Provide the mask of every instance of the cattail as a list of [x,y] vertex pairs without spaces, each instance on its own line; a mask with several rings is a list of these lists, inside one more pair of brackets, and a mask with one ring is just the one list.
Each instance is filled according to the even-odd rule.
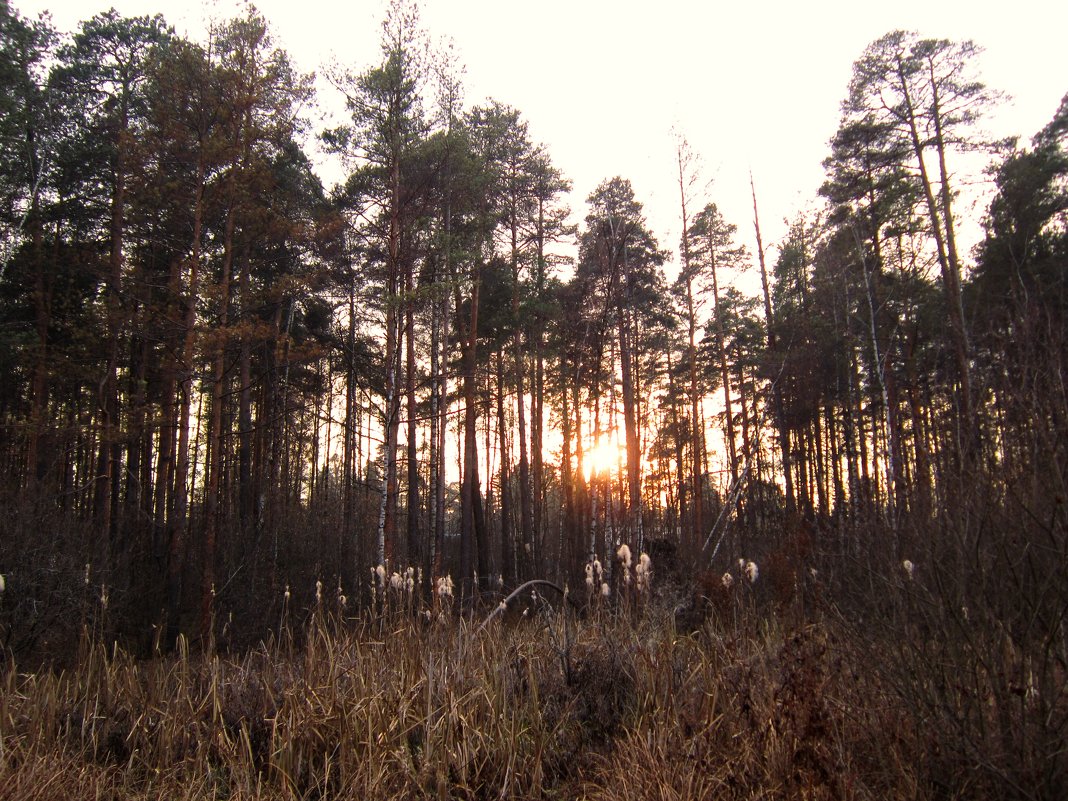
[[636,582],[638,591],[640,593],[647,591],[650,585],[652,569],[651,568],[651,559],[646,553],[642,553],[635,569]]
[[102,608],[106,610],[108,608],[109,598],[107,585],[103,584],[101,587],[101,591],[100,600]]
[[5,577],[0,573],[0,594],[3,594],[6,590],[6,584]]
[[606,598],[610,596],[610,588],[608,582],[602,582],[601,587],[601,595]]
[[622,563],[624,568],[628,570],[631,566],[631,561],[632,557],[629,547],[626,543],[622,543],[617,552],[617,557]]
[[733,577],[730,572],[724,572],[721,578],[721,582],[722,586],[726,589],[730,589],[733,585],[734,581]]
[[752,561],[748,561],[745,565],[745,575],[750,584],[755,583],[759,575],[758,565]]
[[585,581],[588,591],[592,593],[595,584],[594,575],[594,570],[592,562],[585,565]]
[[450,576],[447,575],[442,577],[438,577],[435,582],[435,592],[439,599],[452,598],[453,594],[453,582]]
[[593,561],[593,568],[595,580],[599,581],[603,575],[603,571],[601,563],[596,557]]
[[321,580],[317,580],[315,587],[315,600],[317,605],[321,603],[322,588],[322,584]]
[[398,572],[393,572],[390,577],[390,588],[398,591],[404,588],[404,580]]
[[283,597],[285,603],[289,602],[291,596],[290,592],[290,588],[288,584],[286,584]]
[[915,567],[912,561],[908,559],[902,561],[902,566],[907,576],[908,580],[912,580],[914,575],[914,571]]
[[84,576],[83,580],[85,586],[89,586],[90,582],[91,566],[90,562],[85,564]]
[[414,592],[415,584],[415,572],[412,567],[408,567],[405,574],[405,590],[410,595]]
[[380,564],[373,569],[379,587],[384,587],[386,579],[386,570],[384,565]]

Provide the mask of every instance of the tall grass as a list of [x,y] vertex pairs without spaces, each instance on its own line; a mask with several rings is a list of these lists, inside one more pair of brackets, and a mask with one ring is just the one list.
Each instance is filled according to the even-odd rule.
[[[858,638],[853,626],[810,600],[806,612],[736,586],[732,594],[700,598],[684,626],[668,607],[655,603],[622,611],[600,606],[583,615],[547,607],[502,615],[483,627],[441,609],[435,618],[401,609],[348,618],[316,611],[302,625],[239,655],[190,650],[182,639],[173,654],[141,661],[87,633],[74,669],[25,673],[9,662],[0,678],[0,799],[485,799],[841,799],[1014,797],[1013,790],[966,764],[950,764],[939,751],[938,715],[911,708],[892,642]],[[1022,788],[1041,798],[1043,787]],[[717,574],[708,585],[724,590]]]
[[0,704],[0,799],[119,799],[637,798],[876,797],[911,781],[904,759],[862,745],[871,724],[905,730],[903,722],[867,719],[886,710],[868,681],[847,671],[828,647],[828,633],[814,625],[788,633],[772,623],[753,635],[728,636],[712,621],[684,636],[665,615],[649,612],[640,618],[608,613],[582,620],[562,611],[495,623],[480,632],[462,620],[443,617],[433,622],[400,614],[350,621],[316,615],[300,648],[284,637],[242,655],[192,654],[182,641],[174,655],[143,661],[87,640],[77,669],[26,674],[11,666],[4,672]]

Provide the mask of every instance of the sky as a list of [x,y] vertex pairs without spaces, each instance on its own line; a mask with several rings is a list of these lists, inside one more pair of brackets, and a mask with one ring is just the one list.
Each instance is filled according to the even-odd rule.
[[[422,20],[434,40],[451,41],[465,69],[465,101],[470,106],[491,97],[518,109],[527,121],[532,138],[545,145],[554,162],[575,185],[570,201],[577,222],[586,214],[585,199],[602,180],[618,175],[630,179],[660,245],[677,253],[681,226],[673,130],[683,133],[700,160],[702,190],[695,207],[714,201],[739,230],[738,241],[754,249],[749,173],[756,183],[764,242],[772,248],[786,234],[786,220],[814,204],[830,139],[835,133],[852,66],[869,42],[896,28],[915,30],[924,36],[973,40],[985,49],[977,66],[982,80],[1012,97],[986,125],[992,134],[1030,137],[1049,121],[1068,88],[1068,62],[1064,58],[1063,33],[1068,27],[1068,3],[1015,0],[1011,4],[929,0],[892,0],[881,5],[817,0],[805,2],[659,0],[642,3],[618,0],[423,0]],[[255,4],[271,24],[276,43],[287,50],[299,69],[310,73],[334,62],[357,71],[375,65],[385,0],[260,0]],[[239,12],[232,0],[104,0],[97,9],[83,0],[12,0],[12,5],[28,17],[48,9],[58,30],[74,31],[80,21],[112,5],[126,15],[160,12],[178,32],[202,41],[208,18],[227,19]],[[321,127],[340,100],[322,79],[319,100],[325,110],[311,119]],[[968,182],[982,181],[973,166]],[[323,166],[324,181],[337,173]]]

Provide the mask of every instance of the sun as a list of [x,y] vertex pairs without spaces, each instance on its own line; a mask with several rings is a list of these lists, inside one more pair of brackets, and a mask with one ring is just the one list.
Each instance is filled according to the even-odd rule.
[[601,437],[593,447],[585,454],[584,463],[584,471],[588,481],[594,474],[610,473],[618,468],[624,457],[622,450],[618,443],[607,437]]

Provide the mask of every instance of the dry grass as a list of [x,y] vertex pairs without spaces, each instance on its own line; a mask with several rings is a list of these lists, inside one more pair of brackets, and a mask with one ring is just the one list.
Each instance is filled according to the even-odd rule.
[[477,629],[465,621],[444,617],[434,622],[402,613],[345,621],[316,615],[309,623],[301,647],[284,637],[242,655],[192,654],[182,643],[176,653],[145,662],[87,641],[76,670],[25,674],[10,666],[0,679],[0,801],[8,799],[513,799],[865,799],[934,797],[939,792],[923,778],[925,740],[873,670],[825,623],[786,624],[748,611],[729,625],[708,619],[690,634],[677,631],[670,617],[653,609],[638,615],[601,612],[585,620],[553,611]]

